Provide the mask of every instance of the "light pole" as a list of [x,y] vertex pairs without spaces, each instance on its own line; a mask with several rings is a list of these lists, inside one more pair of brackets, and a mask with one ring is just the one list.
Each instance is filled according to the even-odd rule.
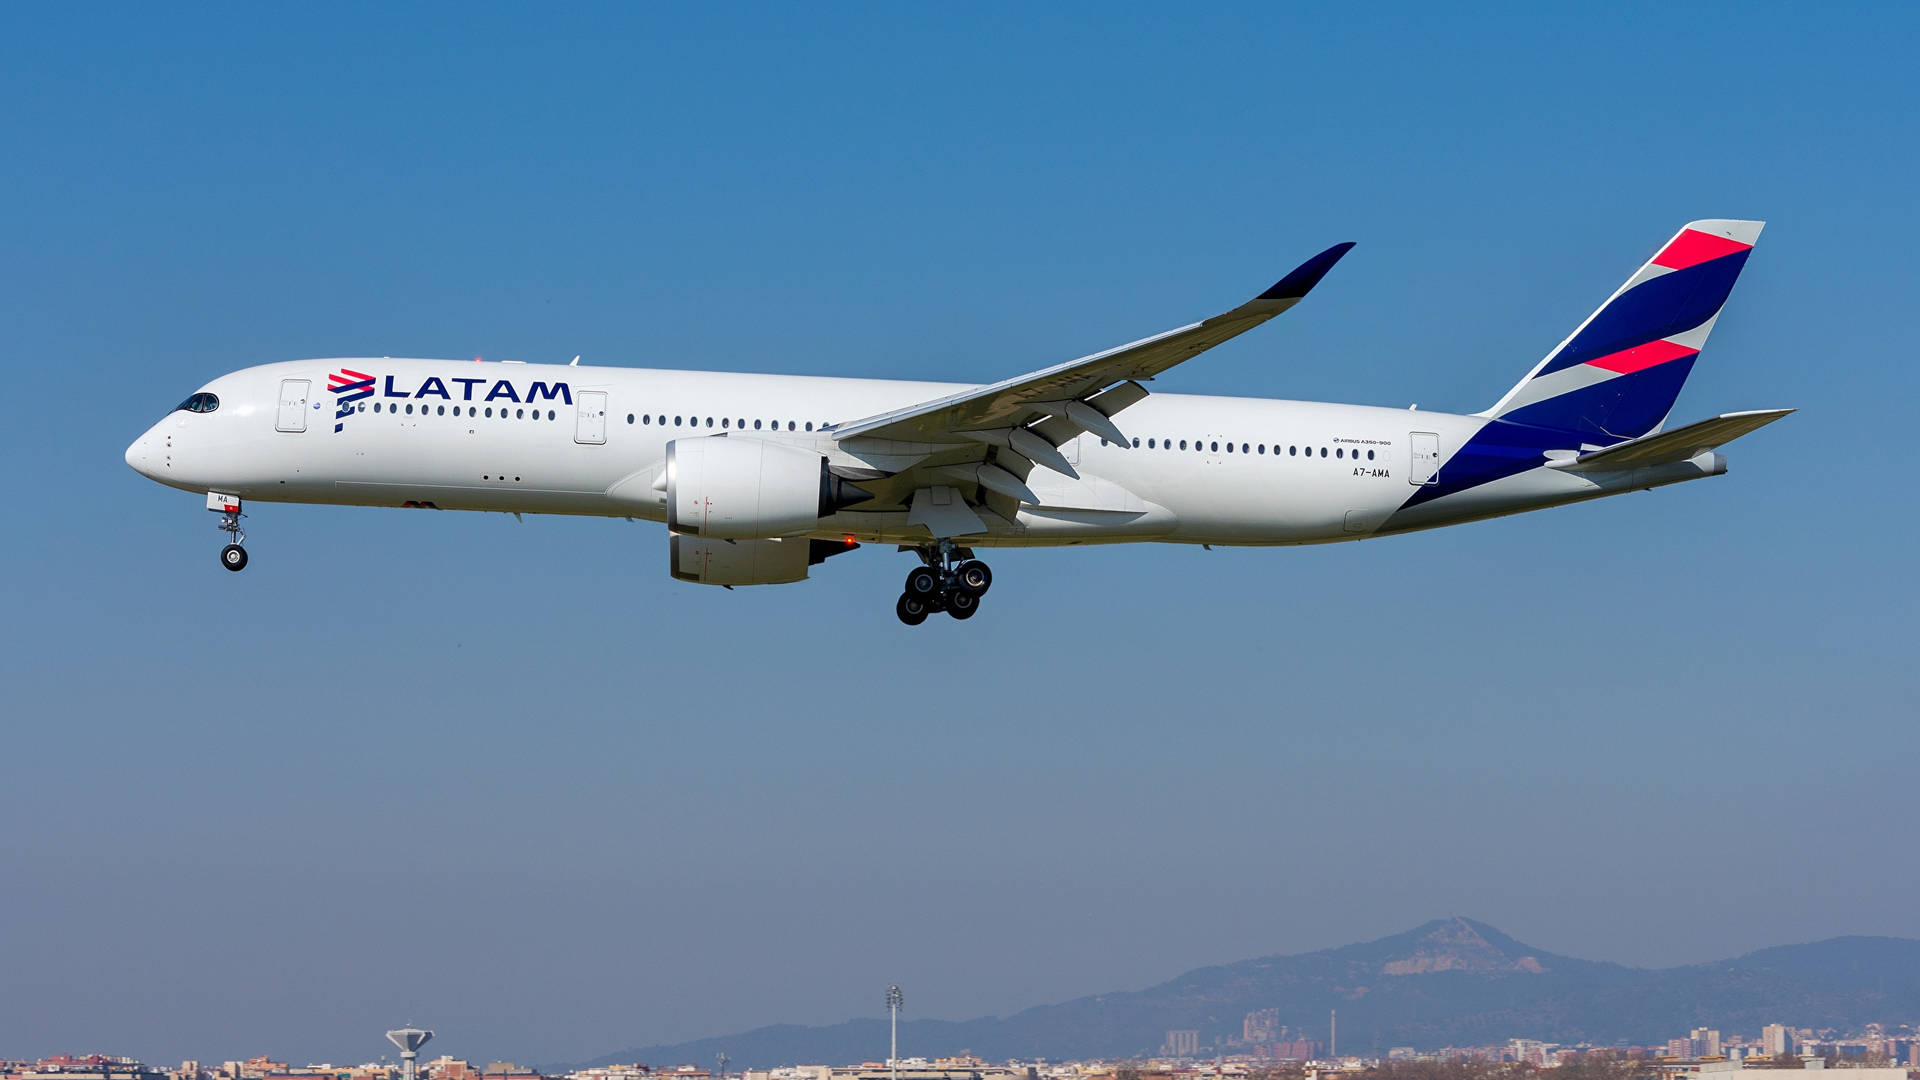
[[891,1031],[889,1064],[890,1072],[890,1080],[898,1080],[897,1072],[898,1044],[898,1018],[903,1005],[903,995],[898,985],[893,985],[888,988],[886,996],[886,1005],[890,1015]]

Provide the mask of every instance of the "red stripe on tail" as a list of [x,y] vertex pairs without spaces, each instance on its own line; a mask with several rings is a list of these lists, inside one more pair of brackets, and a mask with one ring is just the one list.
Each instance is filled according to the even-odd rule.
[[1671,269],[1682,269],[1723,256],[1749,250],[1751,245],[1695,230],[1684,230],[1652,260],[1654,264]]
[[1588,365],[1623,374],[1630,374],[1674,360],[1697,355],[1699,350],[1680,345],[1664,340],[1658,340],[1587,361]]

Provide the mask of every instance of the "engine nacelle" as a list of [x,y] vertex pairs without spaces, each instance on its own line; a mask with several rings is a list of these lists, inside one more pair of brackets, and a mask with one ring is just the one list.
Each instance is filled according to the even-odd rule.
[[672,440],[666,448],[667,526],[675,533],[720,539],[764,539],[801,536],[816,529],[821,519],[846,506],[868,499],[869,494],[830,473],[825,456],[813,451],[754,438],[711,436]]
[[702,584],[725,586],[783,584],[807,580],[809,568],[831,556],[854,548],[859,545],[801,538],[729,540],[676,535],[670,537],[670,572],[675,579]]

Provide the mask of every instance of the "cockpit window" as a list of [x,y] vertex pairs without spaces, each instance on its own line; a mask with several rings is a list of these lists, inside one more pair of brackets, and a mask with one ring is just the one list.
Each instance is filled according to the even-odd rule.
[[180,404],[175,411],[186,411],[200,413],[211,413],[219,408],[219,399],[215,394],[200,392],[191,396]]

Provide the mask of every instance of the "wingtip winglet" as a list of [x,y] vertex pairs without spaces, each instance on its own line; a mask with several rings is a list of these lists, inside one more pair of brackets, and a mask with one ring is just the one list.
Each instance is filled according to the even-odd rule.
[[1262,300],[1297,300],[1308,294],[1344,255],[1355,246],[1354,242],[1343,242],[1327,249],[1303,263],[1281,279],[1256,299]]

